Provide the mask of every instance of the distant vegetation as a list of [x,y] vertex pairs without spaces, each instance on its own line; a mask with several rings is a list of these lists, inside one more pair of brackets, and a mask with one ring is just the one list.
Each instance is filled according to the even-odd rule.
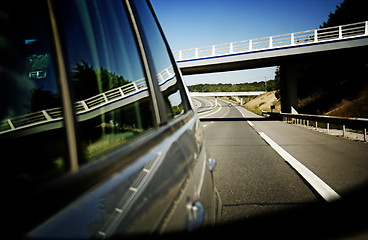
[[191,92],[238,92],[259,91],[266,91],[264,90],[271,91],[276,90],[280,87],[276,80],[270,80],[268,81],[263,81],[250,83],[230,84],[200,84],[189,86],[188,87]]

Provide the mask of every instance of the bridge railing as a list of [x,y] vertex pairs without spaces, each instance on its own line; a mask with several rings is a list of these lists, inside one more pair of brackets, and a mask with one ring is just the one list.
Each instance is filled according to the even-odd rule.
[[[125,98],[133,97],[137,92],[148,91],[145,77],[113,89],[106,91],[83,100],[78,101],[74,103],[76,114],[90,112],[107,105],[124,99]],[[30,127],[42,124],[54,122],[62,120],[63,116],[62,107],[56,107],[58,108],[47,109],[35,112],[33,112],[23,115],[14,117],[0,121],[0,135],[9,132],[20,129],[24,129]],[[156,75],[160,86],[167,84],[175,75],[173,68],[173,66],[169,66]]]
[[[80,101],[74,102],[75,109],[77,114],[84,112],[89,111],[102,106],[110,103],[118,99],[123,97],[132,95],[139,90],[147,88],[145,78],[143,78],[124,85],[110,90]],[[56,107],[58,108],[47,109],[18,116],[0,121],[0,134],[12,131],[20,128],[24,128],[29,127],[48,122],[53,122],[61,120],[63,117],[62,107]]]
[[175,51],[173,53],[176,60],[179,61],[226,55],[237,53],[248,52],[265,49],[269,49],[288,46],[292,46],[302,44],[315,43],[325,41],[337,40],[347,38],[368,35],[368,21],[361,22],[333,27],[310,30],[267,37],[241,41],[222,44],[189,49],[185,50]]

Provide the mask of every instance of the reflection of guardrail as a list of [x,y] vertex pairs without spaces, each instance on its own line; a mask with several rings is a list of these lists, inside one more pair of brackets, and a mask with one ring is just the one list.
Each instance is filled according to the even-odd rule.
[[368,21],[362,22],[332,27],[285,34],[243,41],[241,41],[209,46],[184,50],[176,51],[173,52],[175,59],[179,61],[225,55],[244,52],[249,52],[264,49],[269,49],[288,46],[293,46],[308,43],[315,43],[328,40],[337,40],[351,37],[368,36]]
[[[301,124],[309,126],[310,122],[308,121],[314,121],[315,126],[318,127],[318,122],[322,122],[327,124],[326,128],[328,132],[329,128],[329,124],[334,124],[343,126],[342,127],[342,135],[345,136],[346,126],[348,126],[355,129],[359,129],[363,130],[364,137],[364,141],[367,142],[367,137],[368,119],[366,118],[353,118],[343,117],[327,116],[317,115],[301,114],[297,114],[281,113],[278,115],[284,119],[282,120],[289,122],[293,122],[296,120],[296,124]],[[301,121],[299,123],[299,120],[303,120]]]
[[[146,79],[142,78],[140,79],[117,88],[112,89],[89,98],[79,101],[75,103],[75,110],[77,114],[82,114],[88,112],[92,112],[96,109],[128,97],[132,96],[138,92],[147,90]],[[1,121],[0,124],[0,135],[4,133],[13,131],[19,129],[34,126],[48,122],[55,122],[61,120],[63,115],[61,106],[56,108],[48,109],[35,112]],[[174,83],[166,84],[174,78],[175,74],[172,66],[169,66],[156,75],[163,92],[169,85]],[[92,114],[88,117],[94,116],[98,113]],[[89,119],[87,117],[82,119]]]
[[87,99],[80,101],[76,102],[75,106],[76,108],[76,112],[78,113],[80,112],[89,110],[95,107],[98,107],[115,99],[124,97],[124,96],[137,91],[142,88],[146,87],[145,77],[136,81],[108,91],[102,93]]
[[[132,95],[138,91],[142,90],[146,88],[146,84],[145,77],[136,81],[111,90],[105,92],[84,100],[75,103],[75,107],[77,114],[97,108],[105,105],[120,98],[126,97]],[[32,126],[48,122],[61,120],[63,117],[62,109],[60,106],[56,108],[48,109],[35,112],[5,120],[0,122],[0,134],[12,131],[18,129]]]

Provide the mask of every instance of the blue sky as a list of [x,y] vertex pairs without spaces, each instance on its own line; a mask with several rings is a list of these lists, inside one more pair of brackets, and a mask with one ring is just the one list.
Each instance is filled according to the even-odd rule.
[[[335,11],[337,5],[338,5],[344,0],[240,0],[151,0],[152,4],[172,50],[181,50],[224,43],[232,42],[276,35],[307,30],[318,28],[322,23],[328,19],[329,13]],[[224,73],[204,74],[184,77],[185,82],[189,85],[200,83],[235,83],[261,81],[274,78],[275,67],[267,68],[228,72]]]

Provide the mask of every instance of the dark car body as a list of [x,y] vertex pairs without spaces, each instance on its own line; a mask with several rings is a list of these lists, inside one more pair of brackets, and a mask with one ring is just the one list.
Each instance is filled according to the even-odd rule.
[[2,193],[5,209],[5,227],[10,236],[32,238],[104,238],[133,234],[158,234],[171,231],[194,230],[201,226],[214,225],[220,214],[221,202],[214,185],[213,172],[215,162],[206,152],[201,126],[180,73],[149,2],[143,0],[83,1],[76,0],[50,1],[15,1],[0,10],[0,76],[1,80],[0,139],[2,154]]

